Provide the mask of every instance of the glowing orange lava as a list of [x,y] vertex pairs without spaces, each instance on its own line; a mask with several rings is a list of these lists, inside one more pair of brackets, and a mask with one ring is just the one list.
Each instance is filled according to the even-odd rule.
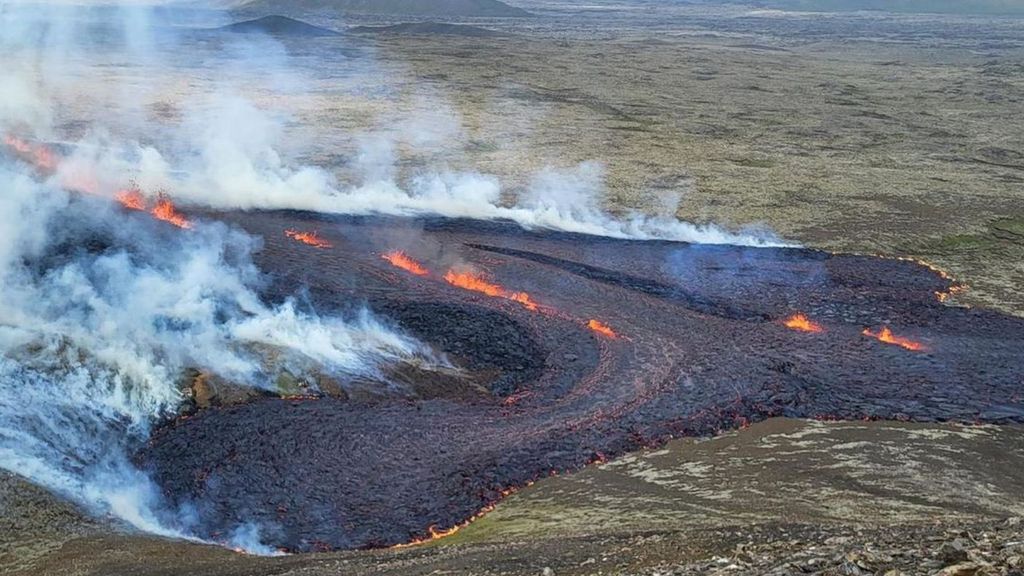
[[478,275],[469,272],[461,273],[449,270],[443,278],[450,284],[462,288],[483,293],[489,296],[504,298],[517,302],[529,310],[536,311],[539,307],[526,292],[509,292],[499,285],[488,282]]
[[794,330],[812,333],[819,333],[824,331],[824,328],[820,325],[812,321],[805,315],[801,313],[797,313],[784,320],[783,324],[787,327]]
[[925,345],[921,343],[903,337],[897,336],[887,327],[883,327],[881,331],[877,333],[873,332],[869,329],[865,329],[863,332],[864,335],[875,338],[883,342],[896,345],[912,351],[921,351],[926,350]]
[[590,319],[587,324],[588,328],[596,332],[604,335],[611,338],[616,338],[617,334],[609,327],[601,322],[595,319]]
[[457,273],[450,269],[445,275],[444,278],[449,284],[469,290],[480,292],[493,297],[500,297],[504,295],[504,290],[498,285],[487,282],[475,274],[469,273]]
[[419,276],[427,276],[430,272],[419,263],[411,258],[402,251],[395,250],[382,255],[382,258],[397,267]]
[[535,311],[538,309],[538,305],[534,302],[533,302],[528,294],[524,292],[516,292],[507,297],[512,300],[518,302],[528,309],[528,310]]
[[115,199],[124,207],[131,210],[146,211],[146,202],[145,198],[141,192],[137,187],[130,187],[120,191],[115,195]]
[[161,195],[158,199],[156,204],[150,213],[156,218],[169,223],[180,228],[185,229],[191,228],[191,224],[185,216],[178,212],[173,203],[167,198]]
[[935,294],[939,302],[945,302],[955,295],[965,292],[968,287],[962,284],[956,284],[951,286],[944,292],[940,291],[936,291]]
[[285,230],[285,235],[298,241],[314,247],[322,249],[331,248],[332,244],[328,241],[319,237],[316,231],[308,232],[303,232],[292,229]]
[[35,144],[15,136],[11,135],[5,135],[3,142],[24,160],[32,164],[40,170],[51,171],[55,170],[57,166],[57,155],[49,148],[40,144]]
[[[417,538],[407,543],[398,544],[391,547],[394,549],[399,549],[411,547],[452,535],[493,510],[497,504],[497,500],[487,504],[475,514],[471,517],[463,522],[446,529],[438,529],[434,524],[428,527],[426,536]],[[511,487],[499,491],[499,500],[517,492],[519,488]],[[533,480],[525,482],[524,486],[528,487],[534,484]],[[552,471],[552,475],[555,475],[555,471]]]

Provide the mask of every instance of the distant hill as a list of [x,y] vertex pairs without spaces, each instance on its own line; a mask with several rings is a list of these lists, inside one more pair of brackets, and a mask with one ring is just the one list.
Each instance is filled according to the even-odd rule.
[[823,11],[877,10],[882,11],[908,13],[984,14],[1024,14],[1024,0],[762,0],[759,4],[769,7],[792,10]]
[[404,34],[441,35],[475,37],[504,36],[501,32],[475,26],[430,22],[421,23],[404,23],[386,26],[358,26],[350,28],[350,32],[360,34]]
[[295,36],[304,37],[337,36],[339,32],[316,26],[288,17],[277,15],[271,15],[260,18],[231,24],[218,29],[225,32],[240,33],[261,33],[276,36]]
[[329,12],[374,15],[435,17],[511,17],[530,16],[529,12],[497,0],[294,0],[290,1],[270,0],[247,0],[235,5],[238,9],[273,11],[277,12],[294,10],[313,12]]

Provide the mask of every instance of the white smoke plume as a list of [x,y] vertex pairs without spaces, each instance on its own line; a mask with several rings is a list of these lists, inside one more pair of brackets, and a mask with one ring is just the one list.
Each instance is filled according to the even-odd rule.
[[[338,374],[374,374],[381,361],[431,357],[422,345],[380,324],[368,311],[349,319],[317,317],[300,312],[291,301],[271,308],[256,295],[261,278],[248,259],[255,240],[217,223],[201,223],[187,231],[113,211],[107,201],[69,195],[63,188],[40,182],[5,165],[0,168],[0,281],[0,466],[145,530],[166,535],[188,535],[188,511],[165,511],[145,476],[131,465],[127,456],[146,436],[153,421],[173,415],[182,399],[181,384],[186,368],[197,368],[249,386],[274,389],[273,374],[266,374],[260,349],[277,350],[277,363],[298,371],[307,366]],[[82,249],[81,243],[100,246]]]
[[[121,212],[109,198],[133,179],[148,195],[162,189],[184,204],[226,209],[300,209],[337,214],[435,215],[511,220],[525,226],[615,237],[761,245],[779,243],[772,235],[731,232],[712,226],[696,226],[666,216],[614,219],[599,210],[604,175],[598,163],[541,171],[514,202],[508,200],[497,177],[439,167],[400,180],[400,146],[438,150],[463,138],[455,113],[445,105],[424,116],[395,115],[397,125],[354,136],[360,147],[346,167],[352,181],[343,182],[334,171],[296,161],[302,146],[285,135],[293,118],[288,108],[274,109],[276,99],[300,98],[308,81],[287,67],[288,52],[272,40],[179,38],[192,32],[160,24],[156,13],[144,6],[84,7],[24,4],[0,9],[0,49],[6,58],[0,74],[0,133],[54,145],[55,163],[25,162],[25,153],[0,152],[0,466],[142,530],[188,539],[192,516],[188,509],[169,510],[146,475],[129,458],[159,420],[174,415],[183,398],[182,377],[187,369],[200,369],[247,386],[274,389],[262,352],[270,348],[285,370],[313,369],[338,374],[375,374],[382,362],[419,358],[436,361],[422,345],[377,321],[368,311],[346,318],[314,316],[290,301],[271,306],[259,297],[261,279],[250,258],[260,241],[215,222],[199,222],[188,231]],[[274,552],[259,544],[259,526],[244,524],[224,543],[260,553]],[[208,40],[216,46],[195,64],[179,55]],[[254,82],[274,94],[259,101],[241,97]],[[110,68],[129,70],[128,81],[105,82]],[[189,91],[193,82],[217,89]],[[167,117],[153,122],[153,105]],[[246,62],[258,62],[260,72],[249,71]]]
[[[669,215],[616,218],[604,213],[598,204],[603,191],[603,169],[599,163],[586,162],[567,169],[547,169],[535,175],[526,190],[512,203],[505,202],[500,180],[482,173],[441,170],[420,173],[401,183],[397,178],[397,135],[370,134],[359,139],[359,149],[350,166],[357,176],[353,183],[340,183],[332,172],[315,166],[292,165],[276,149],[283,132],[280,122],[247,101],[234,96],[217,96],[192,122],[201,127],[197,152],[169,161],[155,148],[141,148],[136,154],[140,159],[136,168],[141,181],[158,183],[186,203],[224,209],[297,209],[334,214],[434,215],[483,219],[508,219],[528,228],[540,228],[619,238],[677,240],[686,242],[759,246],[778,246],[786,244],[764,229],[732,232],[713,225],[693,225]],[[424,138],[422,125],[414,125],[413,141]]]
[[[300,375],[306,369],[343,378],[352,375],[378,376],[381,363],[411,359],[437,361],[426,347],[382,324],[367,310],[348,318],[314,316],[290,301],[270,306],[258,294],[263,280],[250,260],[260,241],[217,222],[196,222],[189,231],[120,211],[106,197],[135,173],[147,187],[166,184],[171,176],[165,161],[150,148],[120,141],[105,129],[95,128],[55,168],[13,151],[0,152],[0,466],[72,499],[100,515],[111,516],[136,528],[161,535],[189,538],[193,515],[188,508],[170,510],[146,475],[130,459],[157,421],[174,416],[183,400],[187,370],[199,369],[240,385],[275,390],[275,372],[267,367],[268,352],[278,368]],[[75,75],[72,32],[44,42],[19,25],[6,12],[0,43],[27,58],[0,71],[0,132],[43,138],[55,133],[53,108],[61,92],[72,89],[66,77]],[[259,526],[243,525],[224,543],[258,553],[274,553],[258,542]],[[144,50],[145,38],[133,37],[127,45]],[[35,20],[43,19],[39,11],[28,11]],[[137,16],[125,21],[138,26]],[[41,31],[52,35],[58,26]]]

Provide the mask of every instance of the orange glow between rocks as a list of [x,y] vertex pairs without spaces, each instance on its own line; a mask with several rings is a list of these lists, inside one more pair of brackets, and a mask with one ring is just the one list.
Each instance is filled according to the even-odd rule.
[[469,290],[483,293],[489,296],[496,297],[504,296],[505,291],[498,285],[487,282],[475,274],[469,273],[457,273],[450,269],[444,276],[445,281],[455,286]]
[[[497,504],[497,500],[486,505],[470,518],[463,522],[446,529],[438,529],[436,525],[432,525],[427,528],[427,535],[422,537],[417,538],[407,543],[398,544],[391,547],[393,549],[401,549],[419,545],[453,535],[460,530],[492,511],[493,511]],[[513,487],[502,489],[499,493],[499,500],[517,492],[519,488]],[[533,480],[525,482],[524,487],[528,487],[534,484]]]
[[865,329],[863,332],[864,335],[874,338],[882,342],[899,346],[905,349],[913,351],[922,351],[926,350],[926,346],[919,342],[906,338],[894,335],[889,327],[883,327],[880,332],[873,332],[869,329]]
[[188,219],[178,211],[171,200],[161,195],[154,207],[150,212],[156,219],[164,221],[183,229],[188,229],[192,226]]
[[609,327],[601,322],[595,319],[590,319],[587,324],[587,327],[593,331],[601,334],[610,338],[616,338],[617,334]]
[[289,229],[284,232],[286,236],[302,243],[321,249],[331,248],[333,245],[328,241],[319,237],[316,231],[308,232],[304,232],[292,229]]
[[402,269],[415,275],[422,276],[427,276],[430,272],[419,263],[401,251],[395,250],[383,254],[382,258],[394,266]]
[[524,292],[518,292],[511,294],[508,298],[521,304],[529,310],[534,311],[538,310],[538,305],[534,302],[533,302],[528,294]]
[[460,273],[450,269],[444,276],[445,281],[452,285],[469,290],[479,292],[489,296],[503,298],[517,302],[529,310],[536,311],[539,307],[526,292],[511,292],[496,284],[487,281],[476,274],[468,272]]
[[804,332],[813,333],[820,333],[824,331],[824,328],[820,325],[812,321],[805,315],[801,313],[797,313],[783,321],[783,325],[791,329]]
[[115,195],[115,200],[127,209],[141,211],[146,211],[146,200],[138,188],[131,187],[120,191]]
[[38,170],[51,171],[56,169],[58,162],[56,154],[49,148],[45,145],[33,143],[12,135],[6,135],[3,142],[16,153],[19,157],[35,166]]

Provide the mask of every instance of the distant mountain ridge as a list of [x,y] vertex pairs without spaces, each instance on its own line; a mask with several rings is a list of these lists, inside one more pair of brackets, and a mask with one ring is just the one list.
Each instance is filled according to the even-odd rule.
[[329,36],[338,36],[339,32],[316,26],[284,16],[276,15],[271,15],[251,20],[243,21],[224,26],[218,30],[236,33],[261,33],[276,36],[299,36],[306,37]]
[[358,26],[350,28],[350,32],[360,34],[401,34],[424,35],[441,35],[475,37],[482,37],[505,36],[497,31],[475,26],[430,22],[418,22],[416,23],[403,23],[385,26]]
[[[1017,15],[1024,14],[1024,1],[1020,0],[763,0],[757,3],[766,7],[793,10],[818,11],[840,11],[873,10],[903,13],[984,14],[998,14]],[[741,3],[748,3],[747,0],[741,0]]]
[[497,0],[296,0],[284,2],[273,0],[247,0],[234,4],[235,9],[281,12],[293,10],[311,12],[330,12],[373,15],[419,16],[424,17],[519,17],[532,15],[529,12]]

